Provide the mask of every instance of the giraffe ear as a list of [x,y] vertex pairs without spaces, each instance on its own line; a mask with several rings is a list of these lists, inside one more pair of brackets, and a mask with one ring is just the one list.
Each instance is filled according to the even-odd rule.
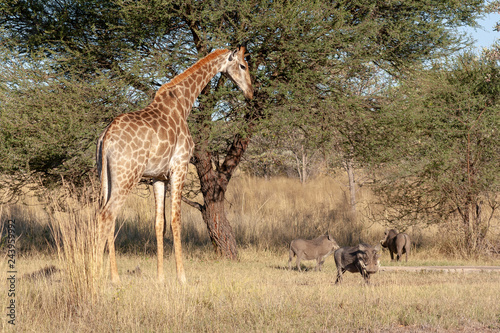
[[246,49],[245,45],[242,45],[238,46],[238,53],[240,53],[243,58],[246,51]]
[[239,49],[232,51],[230,55],[229,56],[228,60],[231,61],[233,61],[233,57],[235,57],[236,53],[237,55],[238,50]]

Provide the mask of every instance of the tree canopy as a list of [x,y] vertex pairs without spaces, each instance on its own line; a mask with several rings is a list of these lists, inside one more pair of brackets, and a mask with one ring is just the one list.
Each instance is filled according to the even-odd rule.
[[[253,134],[262,128],[274,130],[288,126],[320,124],[321,131],[311,130],[321,143],[337,122],[347,124],[352,117],[362,120],[376,106],[374,90],[353,92],[366,77],[367,71],[381,73],[391,80],[401,80],[413,68],[457,51],[468,42],[466,36],[457,34],[456,27],[474,24],[483,11],[483,0],[443,1],[274,1],[255,0],[197,1],[152,0],[144,1],[104,0],[6,0],[0,6],[1,54],[9,70],[1,73],[1,120],[2,124],[0,172],[15,175],[37,174],[53,176],[62,175],[77,178],[92,168],[93,144],[98,134],[114,116],[145,106],[158,87],[216,48],[231,48],[243,42],[249,51],[248,61],[254,81],[255,97],[251,103],[245,103],[235,87],[222,76],[216,76],[196,102],[189,121],[196,148],[192,161],[197,170],[204,203],[186,201],[201,211],[210,232],[209,220],[220,219],[223,225],[229,225],[224,213],[224,194],[234,171],[239,164]],[[349,135],[349,140],[363,141],[365,122]],[[212,239],[216,248],[224,248],[214,233]],[[230,253],[232,249],[222,249],[220,253]],[[360,111],[355,115],[351,106]]]
[[440,224],[444,222],[461,221],[457,229],[465,242],[462,248],[473,253],[482,247],[492,219],[499,206],[498,194],[500,190],[499,166],[500,162],[500,105],[498,97],[500,86],[500,64],[485,55],[480,57],[465,52],[448,64],[436,64],[435,68],[420,71],[396,88],[391,103],[385,106],[381,116],[375,119],[373,125],[381,131],[379,143],[371,147],[370,159],[379,175],[375,188],[382,207],[381,215],[392,225],[398,225],[404,229],[415,223]]

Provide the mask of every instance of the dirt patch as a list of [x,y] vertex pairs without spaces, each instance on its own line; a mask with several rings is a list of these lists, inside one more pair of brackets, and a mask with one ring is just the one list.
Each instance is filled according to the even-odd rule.
[[428,272],[432,272],[455,273],[461,273],[484,272],[496,272],[500,273],[500,266],[388,266],[384,267],[380,267],[380,271],[398,271],[421,272],[421,271]]

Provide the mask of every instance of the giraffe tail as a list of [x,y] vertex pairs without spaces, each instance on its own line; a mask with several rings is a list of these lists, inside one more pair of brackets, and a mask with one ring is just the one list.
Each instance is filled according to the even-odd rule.
[[109,183],[110,179],[109,174],[109,170],[107,164],[107,159],[104,152],[103,153],[104,138],[107,128],[101,135],[98,140],[97,144],[96,157],[97,169],[99,178],[101,183],[100,188],[100,195],[99,206],[102,210],[109,198]]

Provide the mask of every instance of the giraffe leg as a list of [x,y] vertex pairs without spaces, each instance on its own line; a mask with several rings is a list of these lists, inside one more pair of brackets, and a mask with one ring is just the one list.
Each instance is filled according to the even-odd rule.
[[104,265],[104,254],[106,242],[106,238],[104,237],[106,228],[103,226],[105,225],[104,221],[104,217],[101,210],[97,217],[98,228],[96,237],[97,239],[97,257],[96,259],[99,266],[98,267],[102,268]]
[[104,244],[107,242],[109,254],[109,259],[111,275],[111,279],[113,283],[119,283],[120,281],[117,267],[115,249],[115,221],[119,210],[122,206],[128,194],[135,183],[130,181],[125,187],[118,183],[113,183],[114,187],[108,200],[102,209],[100,215],[102,242],[102,249],[104,249]]
[[104,246],[107,242],[109,254],[109,259],[111,274],[111,279],[113,283],[119,283],[120,279],[118,274],[115,251],[114,237],[115,225],[115,221],[118,209],[120,208],[123,202],[116,202],[112,196],[102,210],[100,215],[101,219],[102,250],[104,250]]
[[111,273],[111,279],[113,283],[121,282],[118,275],[116,262],[114,240],[114,231],[115,215],[108,204],[101,210],[100,217],[100,253],[103,253],[107,242],[108,247]]
[[181,201],[182,191],[187,170],[187,164],[173,168],[171,175],[171,197],[172,201],[171,206],[171,228],[173,236],[176,263],[177,277],[180,283],[182,284],[186,283],[185,271],[184,270],[182,256],[181,233]]
[[114,283],[118,283],[121,281],[120,280],[117,267],[115,251],[114,235],[115,227],[115,223],[114,218],[113,220],[109,227],[108,236],[107,242],[109,251],[109,258],[111,273],[111,281]]
[[156,211],[155,218],[155,225],[157,245],[157,277],[158,281],[163,282],[164,278],[163,264],[164,258],[164,249],[163,245],[164,237],[165,215],[165,182],[161,181],[156,181],[153,183],[153,187],[155,199],[155,207]]

